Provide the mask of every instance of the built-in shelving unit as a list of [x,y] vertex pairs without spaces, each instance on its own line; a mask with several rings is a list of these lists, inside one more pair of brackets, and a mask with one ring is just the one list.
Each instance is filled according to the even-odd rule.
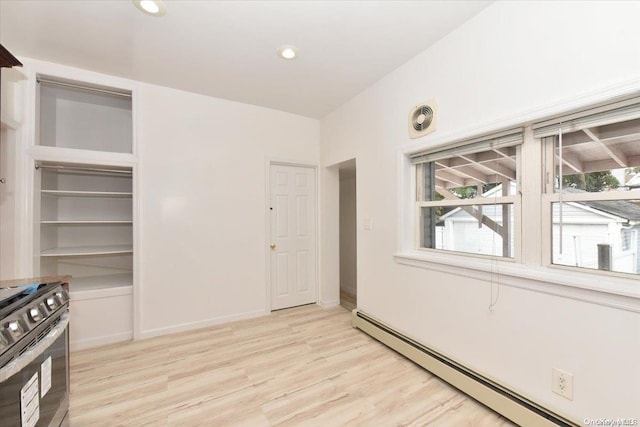
[[[42,273],[51,274],[70,274],[75,278],[119,274],[124,267],[132,272],[132,262],[128,262],[126,266],[118,259],[110,255],[133,254],[132,237],[132,178],[131,171],[127,169],[106,169],[87,166],[44,162],[38,164],[40,189],[40,238],[39,245],[41,258],[62,258],[58,261],[41,262]],[[80,257],[72,263],[68,262],[68,257]]]
[[[38,229],[34,236],[34,249],[41,275],[71,275],[70,287],[72,320],[70,336],[72,348],[82,348],[131,338],[133,333],[134,241],[133,235],[134,225],[133,206],[134,196],[133,175],[135,160],[132,154],[132,108],[131,93],[124,90],[38,75],[38,123],[34,188],[34,222]],[[130,162],[114,161],[114,153]],[[37,158],[39,152],[46,153],[41,159]]]

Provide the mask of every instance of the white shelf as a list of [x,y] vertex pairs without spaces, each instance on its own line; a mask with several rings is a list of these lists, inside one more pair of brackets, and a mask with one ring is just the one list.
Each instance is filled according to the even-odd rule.
[[83,225],[81,224],[95,225],[99,225],[106,224],[104,225],[113,224],[131,224],[134,222],[130,220],[43,220],[40,224],[76,224]]
[[28,152],[33,158],[37,158],[42,162],[91,165],[100,165],[104,167],[112,166],[117,167],[130,167],[135,166],[136,158],[133,154],[127,153],[104,152],[98,151],[69,148],[64,148],[34,145],[28,148]]
[[69,285],[72,300],[79,300],[132,294],[132,288],[133,282],[132,273],[123,273],[121,274],[116,274],[76,278],[72,278]]
[[77,191],[55,190],[41,190],[42,195],[48,196],[61,197],[85,197],[108,198],[131,198],[133,193],[129,192],[111,192],[89,191]]
[[76,247],[56,248],[45,250],[40,253],[41,257],[50,257],[73,256],[101,255],[134,253],[132,245],[110,245],[108,246],[90,246]]

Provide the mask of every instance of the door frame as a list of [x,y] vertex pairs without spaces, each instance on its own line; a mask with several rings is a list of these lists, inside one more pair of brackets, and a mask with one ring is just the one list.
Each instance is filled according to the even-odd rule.
[[271,278],[271,250],[269,246],[271,242],[272,233],[271,224],[271,167],[276,165],[308,168],[313,171],[315,182],[315,198],[314,202],[315,222],[315,257],[314,261],[315,267],[314,283],[315,289],[315,305],[320,301],[319,271],[320,267],[320,232],[319,198],[320,194],[319,187],[318,165],[316,164],[271,158],[267,158],[265,170],[265,242],[264,241],[266,287],[265,292],[265,309],[266,313],[272,313],[271,294],[272,287]]

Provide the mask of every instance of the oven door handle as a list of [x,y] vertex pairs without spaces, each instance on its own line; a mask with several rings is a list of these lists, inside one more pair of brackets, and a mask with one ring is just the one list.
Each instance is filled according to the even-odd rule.
[[60,321],[46,336],[36,343],[34,347],[24,352],[23,354],[0,369],[0,384],[20,371],[34,361],[38,357],[44,353],[61,335],[67,327],[69,322],[69,313],[65,312],[60,317]]

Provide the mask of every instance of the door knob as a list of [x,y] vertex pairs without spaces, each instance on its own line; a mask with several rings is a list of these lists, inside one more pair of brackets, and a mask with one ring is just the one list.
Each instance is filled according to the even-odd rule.
[[270,243],[270,247],[273,251],[274,250],[276,249],[276,244],[272,243],[271,245]]

